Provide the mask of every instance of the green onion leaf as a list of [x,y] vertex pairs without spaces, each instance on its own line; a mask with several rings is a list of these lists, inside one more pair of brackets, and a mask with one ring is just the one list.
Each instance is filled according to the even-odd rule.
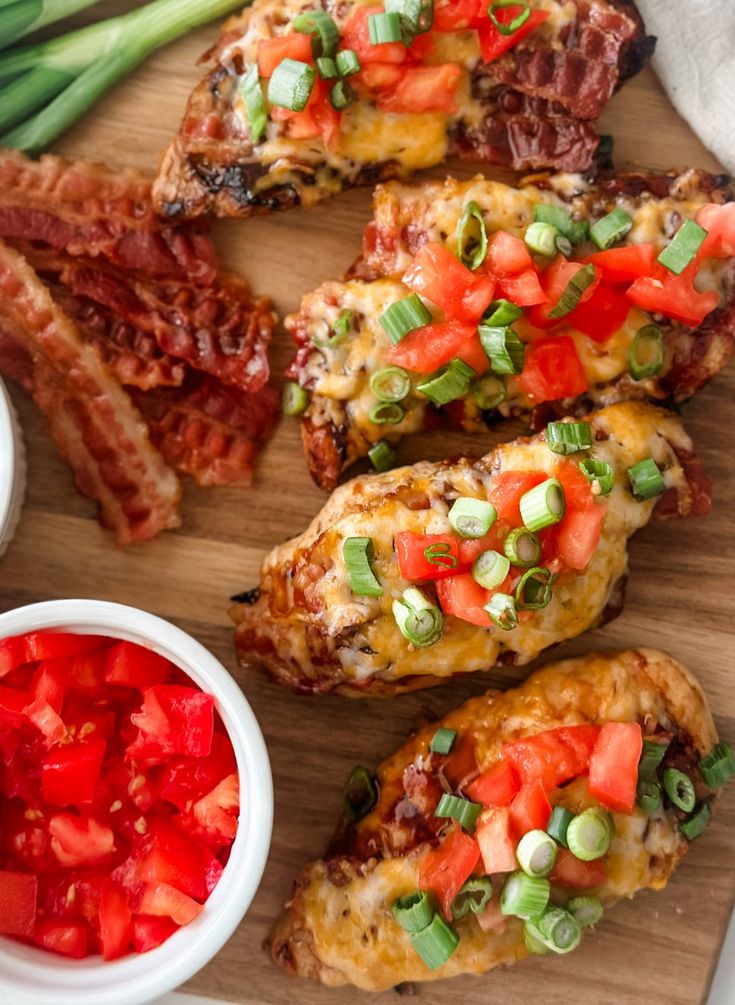
[[265,133],[268,118],[267,109],[258,74],[257,64],[253,64],[243,78],[241,85],[241,93],[245,104],[250,130],[250,138],[253,143],[257,143]]
[[433,814],[438,818],[448,818],[456,820],[464,828],[469,830],[473,829],[483,808],[481,804],[472,802],[461,797],[445,793],[441,798]]
[[681,274],[689,264],[694,261],[709,232],[692,220],[685,220],[668,246],[659,254],[657,261],[671,272],[677,275]]
[[470,201],[465,208],[457,227],[458,256],[461,262],[471,270],[477,269],[484,262],[487,252],[488,241],[485,223],[481,209],[475,201]]
[[415,646],[419,648],[427,647],[436,643],[442,635],[443,627],[443,616],[439,608],[434,604],[417,588],[412,587],[404,591],[401,599],[394,600],[392,606],[393,614],[399,629],[405,638]]
[[574,814],[565,807],[555,806],[552,811],[546,828],[547,832],[556,842],[564,847],[568,847],[567,840],[567,832],[569,825],[574,818]]
[[502,377],[490,373],[478,379],[472,386],[472,393],[477,406],[484,411],[496,409],[505,399],[507,395],[506,384]]
[[539,222],[534,222],[528,228],[524,237],[524,241],[530,250],[535,253],[547,257],[551,257],[555,255],[557,249],[556,242],[557,238],[561,236],[559,231],[552,224]]
[[538,922],[538,928],[542,935],[546,946],[556,953],[564,954],[573,950],[579,945],[582,935],[582,928],[580,922],[568,911],[562,908],[549,908]]
[[298,383],[290,381],[285,384],[283,388],[282,399],[282,410],[285,415],[292,416],[300,416],[307,408],[310,400],[308,392],[300,387]]
[[376,45],[387,43],[399,42],[403,41],[403,34],[400,14],[393,12],[371,14],[368,18],[368,27],[370,43]]
[[596,280],[596,269],[592,263],[580,268],[569,281],[557,305],[548,315],[550,319],[556,319],[564,317],[571,313],[579,304],[584,293]]
[[652,458],[647,458],[630,467],[627,472],[632,493],[638,501],[644,501],[660,495],[665,491],[666,486],[660,470]]
[[[495,0],[490,5],[488,9],[488,14],[493,24],[499,33],[506,36],[511,35],[518,31],[529,18],[531,13],[529,0]],[[521,12],[507,24],[498,20],[495,12],[499,10],[520,7],[522,7]]]
[[292,27],[295,32],[312,35],[312,50],[315,57],[330,57],[334,55],[340,39],[339,29],[330,15],[321,10],[313,10],[300,13],[293,20]]
[[490,362],[491,369],[497,374],[515,375],[522,373],[525,355],[525,347],[512,328],[491,326],[481,323],[478,328],[481,343]]
[[48,25],[55,23],[95,4],[98,0],[18,0],[14,3],[9,0],[0,0],[0,48],[6,48],[19,39]]
[[600,808],[591,808],[576,816],[569,824],[566,835],[569,849],[573,855],[582,861],[590,861],[598,859],[605,855],[609,849],[614,831],[614,827],[610,813]]
[[633,219],[627,212],[619,208],[613,211],[598,221],[591,227],[590,236],[593,243],[601,250],[606,250],[625,237],[633,227]]
[[336,54],[335,61],[336,68],[340,77],[346,77],[360,72],[361,66],[359,58],[356,52],[351,49],[345,49],[340,51]]
[[523,309],[506,299],[502,298],[491,303],[485,312],[480,323],[489,327],[507,327],[519,319],[523,314]]
[[373,572],[371,565],[374,555],[373,540],[369,537],[351,537],[344,540],[343,545],[343,556],[352,592],[360,596],[381,597],[384,592]]
[[547,445],[554,453],[566,455],[592,448],[592,431],[589,422],[549,422],[546,431],[546,439]]
[[341,111],[354,101],[356,96],[354,91],[350,84],[344,80],[338,80],[332,87],[330,91],[330,101],[334,108]]
[[703,779],[710,788],[719,788],[735,775],[735,753],[728,743],[723,742],[717,744],[710,753],[699,762],[699,768]]
[[561,234],[558,234],[555,239],[555,246],[556,250],[566,257],[568,258],[572,255],[573,249],[572,243],[568,238]]
[[475,914],[481,914],[485,909],[492,896],[493,889],[490,877],[472,877],[461,887],[451,905],[452,917],[457,920],[467,915],[470,911]]
[[448,514],[448,518],[450,525],[455,532],[464,538],[479,539],[486,535],[497,519],[497,512],[492,504],[486,501],[469,497],[459,497],[452,506]]
[[603,915],[603,908],[601,903],[598,898],[587,895],[574,897],[567,902],[567,909],[580,924],[583,928],[593,926],[599,922]]
[[351,332],[353,326],[354,312],[348,309],[344,309],[340,313],[330,330],[333,334],[327,340],[321,340],[315,337],[311,339],[312,344],[320,348],[334,348],[341,344]]
[[516,849],[516,857],[521,868],[526,875],[533,877],[539,877],[548,876],[551,872],[556,860],[558,848],[556,842],[544,830],[536,829],[527,832],[521,839]]
[[527,570],[518,583],[515,592],[515,602],[518,610],[541,610],[548,606],[552,597],[552,587],[554,578],[549,570],[544,567],[534,567]]
[[313,67],[306,63],[286,57],[275,69],[268,82],[268,100],[270,104],[285,108],[297,112],[303,111],[306,106],[311,95],[315,80],[315,71]]
[[541,544],[537,535],[525,528],[516,528],[507,535],[504,544],[504,553],[513,565],[523,567],[534,567],[541,556]]
[[411,383],[409,375],[403,368],[392,366],[375,372],[370,379],[370,387],[373,393],[380,401],[389,402],[400,402],[408,396],[411,388]]
[[432,316],[417,294],[413,294],[408,297],[392,304],[382,314],[379,319],[382,326],[392,343],[397,344],[412,331],[430,324],[432,320]]
[[520,499],[520,511],[524,525],[531,531],[537,531],[557,523],[563,518],[566,511],[566,503],[564,490],[560,482],[555,478],[548,478],[543,482],[527,492]]
[[662,799],[661,787],[658,782],[652,779],[644,778],[639,778],[636,791],[636,801],[638,806],[646,812],[651,813],[658,811],[661,805]]
[[689,841],[696,839],[705,829],[711,817],[711,808],[708,802],[703,802],[693,814],[686,820],[679,824],[679,832]]
[[669,746],[669,741],[658,742],[654,740],[644,739],[641,756],[639,760],[638,771],[639,778],[655,779],[657,770],[663,759]]
[[696,795],[694,785],[690,778],[684,772],[673,768],[666,768],[663,774],[663,783],[665,791],[671,802],[677,808],[688,813],[692,811],[696,803]]
[[589,228],[587,221],[574,221],[569,212],[559,206],[541,202],[534,207],[534,221],[549,224],[569,240],[573,244],[581,243],[588,238]]
[[433,544],[425,548],[423,553],[426,560],[431,564],[440,568],[451,570],[456,568],[458,564],[457,557],[453,554],[451,545],[447,542],[442,542]]
[[506,578],[510,569],[510,562],[507,557],[494,550],[487,550],[478,556],[472,564],[472,575],[475,581],[486,589],[492,590],[499,586]]
[[379,402],[370,409],[369,416],[369,420],[377,425],[396,425],[401,423],[405,414],[403,407],[399,403],[391,402]]
[[418,891],[398,898],[392,903],[392,911],[397,922],[404,930],[410,933],[420,932],[430,924],[435,913],[428,894],[423,891]]
[[540,877],[531,877],[519,870],[511,874],[506,880],[500,898],[500,909],[502,914],[516,916],[526,920],[535,920],[542,915],[548,903],[550,894],[550,884],[548,879]]
[[389,470],[393,467],[395,460],[395,455],[393,450],[389,444],[384,440],[380,440],[371,447],[368,452],[368,457],[377,472],[385,472]]
[[459,942],[459,938],[452,928],[444,921],[440,914],[436,913],[428,926],[410,936],[413,947],[429,969],[434,970],[443,965],[450,957],[455,950]]
[[614,475],[612,466],[607,462],[597,460],[592,458],[588,458],[580,461],[578,465],[580,469],[591,484],[593,495],[606,495],[610,493],[613,487]]
[[449,754],[455,742],[458,733],[454,730],[442,727],[434,735],[430,743],[430,751],[441,755],[445,755]]
[[661,330],[654,323],[641,327],[636,333],[629,352],[629,369],[634,380],[639,381],[658,374],[664,366],[664,342]]
[[491,620],[496,626],[502,630],[509,631],[517,627],[518,623],[517,612],[514,597],[508,594],[500,593],[495,593],[484,607]]
[[339,75],[335,60],[330,57],[318,57],[316,60],[317,69],[321,78],[327,80],[331,80],[337,78]]
[[384,5],[386,12],[394,12],[400,16],[402,25],[404,42],[409,45],[414,36],[429,31],[434,24],[434,0],[386,0]]
[[437,406],[441,406],[458,399],[464,397],[468,394],[471,380],[475,375],[474,369],[459,359],[453,359],[449,365],[416,385],[416,389],[428,398]]
[[375,779],[365,767],[358,765],[351,772],[345,785],[343,795],[343,808],[347,817],[355,821],[362,819],[378,804],[378,793]]

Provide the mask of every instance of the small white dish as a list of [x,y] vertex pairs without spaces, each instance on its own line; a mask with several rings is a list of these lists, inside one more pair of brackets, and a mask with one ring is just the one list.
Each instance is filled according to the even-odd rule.
[[0,937],[0,1000],[17,1005],[142,1005],[182,984],[208,962],[227,941],[245,915],[259,885],[269,851],[273,812],[273,788],[267,751],[257,720],[237,684],[215,657],[189,635],[160,618],[131,607],[93,600],[63,600],[34,604],[0,615],[0,639],[36,630],[53,629],[83,634],[98,634],[142,644],[172,661],[206,692],[212,694],[235,751],[240,778],[241,804],[239,825],[228,862],[221,877],[200,915],[153,951],[108,962],[96,957],[76,961]]
[[26,466],[24,445],[16,414],[2,379],[0,379],[0,556],[4,553],[17,527],[20,517],[26,486]]

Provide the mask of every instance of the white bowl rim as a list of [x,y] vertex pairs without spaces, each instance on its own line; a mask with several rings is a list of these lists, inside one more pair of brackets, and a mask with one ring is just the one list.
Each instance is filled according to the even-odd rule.
[[10,519],[15,489],[16,473],[16,444],[15,425],[12,417],[10,400],[4,384],[0,377],[0,543],[4,540],[7,525]]
[[0,937],[0,993],[15,1005],[109,1005],[142,1005],[180,985],[205,965],[222,948],[244,917],[260,884],[269,851],[273,817],[273,788],[267,749],[257,720],[235,680],[207,649],[178,627],[152,614],[128,606],[104,601],[72,599],[36,603],[0,614],[0,639],[34,630],[62,629],[74,633],[96,633],[143,643],[181,667],[200,687],[212,693],[235,750],[241,783],[241,815],[237,834],[223,874],[200,915],[159,947],[145,954],[135,954],[106,963],[97,956],[77,962]]

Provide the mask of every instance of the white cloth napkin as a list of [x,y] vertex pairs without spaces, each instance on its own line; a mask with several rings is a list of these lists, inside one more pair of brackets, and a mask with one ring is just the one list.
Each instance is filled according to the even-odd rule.
[[735,173],[735,0],[636,0],[649,33],[658,37],[653,66],[675,107],[704,143],[730,172]]

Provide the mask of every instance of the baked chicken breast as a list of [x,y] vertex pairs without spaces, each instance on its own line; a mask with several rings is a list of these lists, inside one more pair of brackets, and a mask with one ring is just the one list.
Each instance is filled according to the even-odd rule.
[[375,992],[403,983],[482,973],[539,952],[568,953],[611,904],[644,888],[663,889],[689,844],[707,825],[714,790],[735,770],[732,749],[718,741],[707,703],[695,679],[674,658],[646,649],[562,661],[538,671],[519,687],[503,693],[490,691],[416,733],[370,777],[364,768],[353,773],[346,794],[346,814],[324,859],[308,864],[300,874],[292,898],[268,941],[271,958],[286,972],[334,987],[347,984]]
[[677,418],[645,403],[620,403],[590,414],[585,422],[557,422],[538,435],[502,445],[484,457],[422,464],[355,479],[339,488],[303,534],[274,549],[264,560],[259,588],[235,599],[236,645],[242,665],[262,665],[278,681],[302,694],[337,690],[354,696],[381,696],[436,684],[455,674],[488,669],[497,664],[526,664],[547,648],[619,613],[627,565],[626,540],[657,512],[662,515],[705,513],[709,506],[708,484],[692,453],[691,441]]

